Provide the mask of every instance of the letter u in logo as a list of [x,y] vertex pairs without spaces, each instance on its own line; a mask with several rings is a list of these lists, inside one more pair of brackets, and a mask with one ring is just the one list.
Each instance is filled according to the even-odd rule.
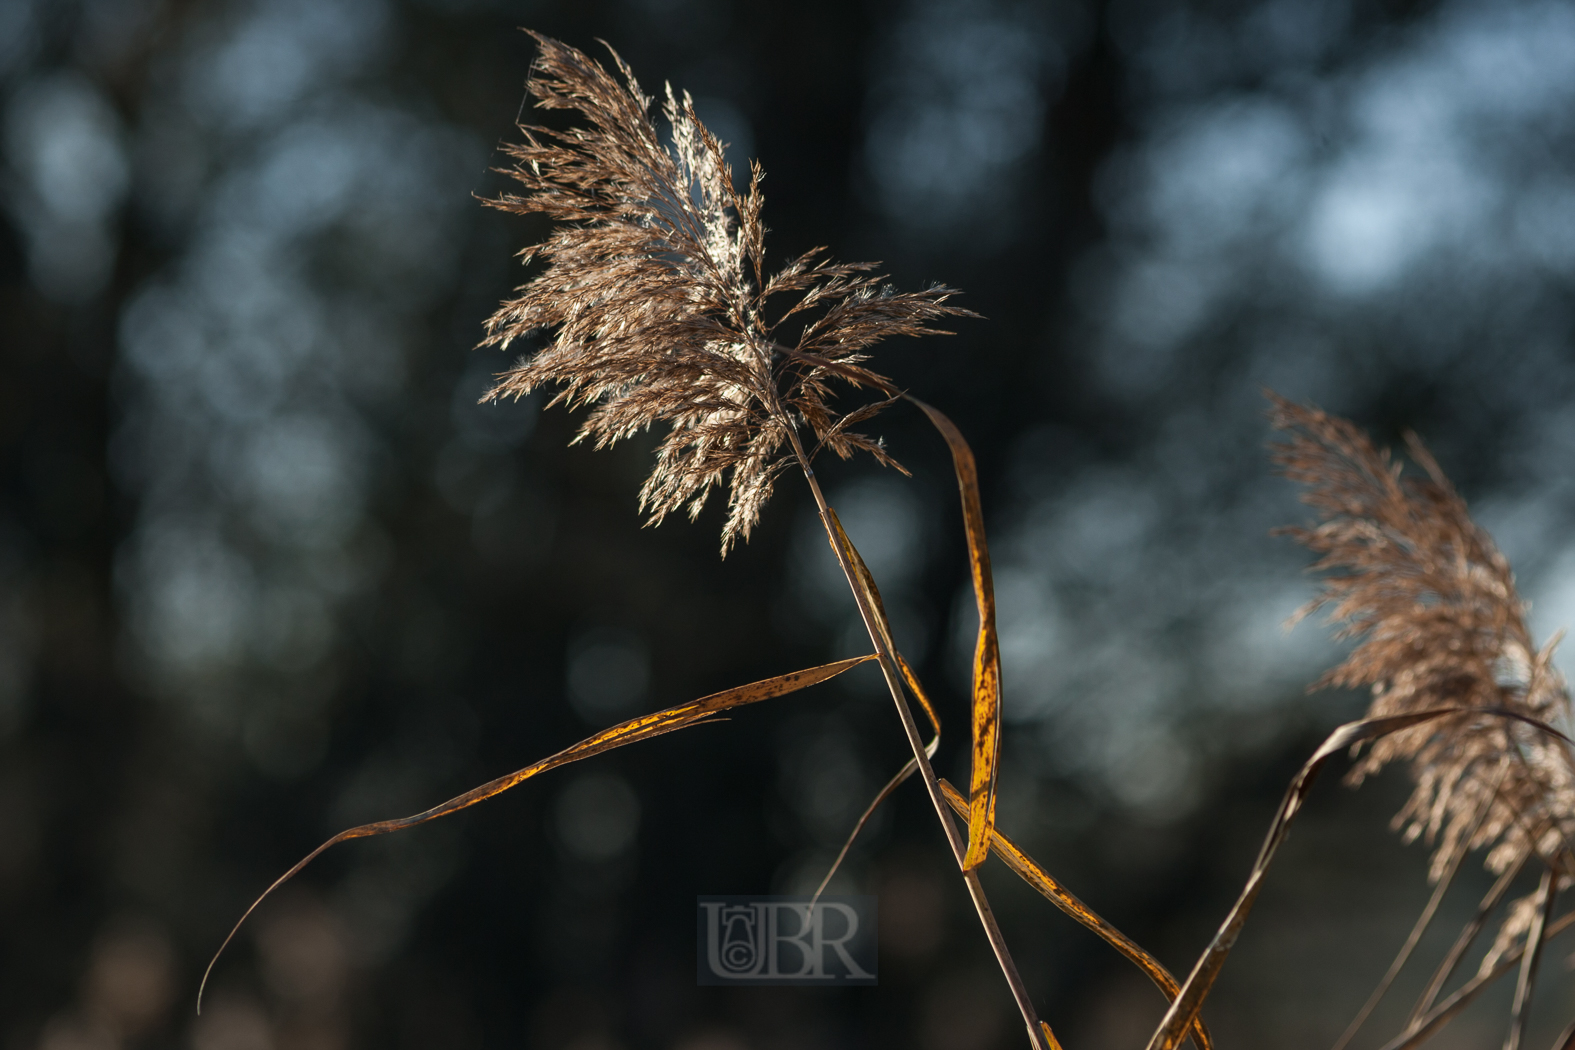
[[711,972],[721,978],[755,977],[763,971],[765,960],[765,909],[754,903],[732,904],[712,901],[702,903],[706,914],[706,961]]
[[761,933],[758,909],[749,905],[738,905],[723,908],[721,914],[722,930],[719,948],[720,960],[724,969],[732,974],[745,974],[754,972],[760,967]]

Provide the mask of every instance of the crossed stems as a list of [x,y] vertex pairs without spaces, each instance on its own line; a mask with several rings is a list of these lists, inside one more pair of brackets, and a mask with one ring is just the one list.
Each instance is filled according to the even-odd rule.
[[1058,1043],[1039,1019],[1000,930],[976,871],[965,868],[966,842],[951,816],[912,712],[906,700],[896,659],[884,640],[888,632],[857,582],[855,571],[832,523],[832,514],[789,414],[775,405],[781,415],[795,455],[816,501],[819,517],[863,619],[918,768],[990,944],[1024,1020],[1034,1050],[1060,1050]]

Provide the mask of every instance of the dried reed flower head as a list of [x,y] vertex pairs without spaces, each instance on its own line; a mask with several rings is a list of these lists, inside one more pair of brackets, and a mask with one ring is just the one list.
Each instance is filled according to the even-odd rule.
[[[1322,607],[1340,627],[1338,636],[1362,639],[1347,658],[1314,685],[1370,688],[1372,717],[1443,708],[1494,708],[1561,725],[1570,713],[1570,695],[1551,659],[1557,636],[1541,649],[1534,647],[1509,565],[1488,534],[1471,520],[1464,502],[1415,434],[1406,434],[1408,452],[1427,477],[1402,477],[1402,467],[1351,423],[1271,394],[1273,426],[1292,435],[1273,455],[1286,477],[1309,486],[1302,500],[1317,509],[1323,522],[1314,528],[1284,530],[1321,556],[1313,568],[1335,572],[1323,579],[1321,593],[1297,614],[1297,619]],[[1457,849],[1491,847],[1486,866],[1501,873],[1535,855],[1562,872],[1573,872],[1569,841],[1575,829],[1575,771],[1566,743],[1529,725],[1499,717],[1466,713],[1421,724],[1380,739],[1351,773],[1355,783],[1396,759],[1409,759],[1416,790],[1395,820],[1409,842],[1423,835],[1436,844],[1430,875],[1437,881]]]
[[[891,382],[863,366],[868,348],[886,336],[935,334],[928,321],[971,313],[945,303],[955,290],[938,286],[913,294],[886,289],[870,263],[833,264],[816,248],[766,276],[760,166],[753,164],[747,192],[735,190],[721,143],[697,119],[691,98],[667,89],[663,112],[673,135],[669,150],[648,115],[652,103],[615,51],[611,55],[623,82],[575,48],[532,32],[541,47],[529,89],[539,108],[577,110],[588,123],[563,132],[521,124],[525,142],[506,148],[515,165],[508,172],[529,191],[488,202],[510,212],[543,214],[558,223],[546,241],[523,252],[525,260],[541,259],[546,266],[489,320],[486,345],[502,346],[537,330],[551,330],[548,346],[504,373],[486,398],[519,397],[544,384],[561,384],[553,403],[595,404],[576,439],[593,438],[598,449],[662,421],[670,425],[640,499],[652,525],[682,506],[696,517],[713,487],[731,470],[728,517],[721,537],[724,554],[737,536],[748,537],[779,471],[791,461],[790,430],[802,421],[822,446],[845,458],[860,449],[893,466],[880,441],[849,429],[877,413],[889,400],[840,414],[828,405],[832,378],[894,394]],[[783,323],[790,320],[799,331],[788,345]]]

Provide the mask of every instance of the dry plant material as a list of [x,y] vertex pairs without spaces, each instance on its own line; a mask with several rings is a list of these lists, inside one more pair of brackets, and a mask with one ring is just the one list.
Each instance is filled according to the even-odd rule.
[[[1069,891],[1044,868],[998,829],[991,829],[990,848],[1011,870],[1063,912],[1110,944],[1151,980],[1169,1002],[1174,1002],[1180,993],[1180,987],[1172,974],[1152,956]],[[1191,1033],[1198,1050],[1212,1050],[1212,1039],[1200,1017],[1191,1018]],[[969,811],[968,803],[950,783],[944,780],[941,784],[948,802],[957,813],[965,816]]]
[[[1389,967],[1361,1009],[1334,1045],[1333,1050],[1344,1050],[1386,994],[1411,956],[1434,917],[1467,850],[1458,844],[1427,902],[1404,943]],[[1488,805],[1479,808],[1475,823],[1462,839],[1468,841],[1487,814]],[[1499,762],[1499,777],[1508,769],[1509,763],[1506,757]],[[1430,996],[1413,1016],[1420,1016],[1420,1012],[1431,1006]],[[1454,968],[1452,963],[1442,978],[1446,979]],[[1495,780],[1493,792],[1495,796],[1499,781]],[[1499,899],[1494,895],[1493,904]]]
[[[697,119],[690,96],[666,91],[662,109],[673,139],[669,150],[649,115],[651,103],[624,62],[612,54],[621,81],[582,52],[534,32],[541,51],[529,89],[539,108],[577,111],[588,124],[566,131],[522,125],[525,142],[505,148],[516,164],[507,170],[527,191],[488,202],[508,212],[541,214],[558,223],[546,241],[522,253],[546,266],[487,322],[489,344],[507,348],[516,338],[550,330],[548,345],[504,374],[487,398],[519,397],[543,385],[559,385],[554,402],[594,405],[578,435],[602,447],[660,423],[668,425],[640,499],[653,524],[680,507],[697,516],[712,488],[730,478],[723,549],[750,533],[780,471],[794,462],[788,432],[801,419],[819,444],[845,458],[861,450],[892,465],[880,441],[852,430],[890,403],[891,382],[863,366],[869,347],[889,336],[932,334],[936,318],[974,315],[947,302],[956,290],[937,286],[913,294],[892,291],[869,263],[834,264],[815,248],[770,274],[765,265],[760,165],[753,164],[746,191],[736,191],[721,143]],[[830,403],[832,380],[888,391],[888,398],[841,414]]]
[[[1575,922],[1575,911],[1554,918],[1556,897],[1575,874],[1575,771],[1567,738],[1548,724],[1570,716],[1569,693],[1551,662],[1552,645],[1534,648],[1507,564],[1419,441],[1407,441],[1426,478],[1408,478],[1352,424],[1274,397],[1274,425],[1292,436],[1274,455],[1286,475],[1305,484],[1323,523],[1289,531],[1321,556],[1315,568],[1332,573],[1304,614],[1325,607],[1357,649],[1317,684],[1371,688],[1369,717],[1335,729],[1289,786],[1241,895],[1183,983],[1074,896],[994,826],[1000,747],[1001,672],[990,564],[974,455],[952,421],[865,366],[870,347],[888,336],[936,334],[933,321],[971,314],[949,303],[952,288],[896,293],[866,263],[836,264],[814,250],[767,274],[758,163],[742,193],[735,188],[721,144],[699,121],[688,95],[664,94],[670,148],[649,118],[652,102],[614,52],[617,77],[576,49],[534,33],[541,48],[530,90],[540,108],[576,111],[584,123],[564,130],[522,125],[524,143],[507,148],[525,193],[487,202],[506,211],[542,214],[557,223],[546,240],[523,254],[541,269],[487,323],[489,346],[542,336],[542,348],[504,372],[485,399],[517,398],[547,384],[558,388],[553,402],[591,408],[577,438],[602,447],[658,424],[666,428],[639,499],[651,525],[680,508],[695,518],[715,486],[729,489],[721,551],[748,537],[782,470],[800,467],[875,652],[744,686],[626,722],[420,814],[348,829],[324,843],[273,884],[246,912],[333,844],[411,827],[462,810],[554,767],[706,721],[727,709],[796,691],[871,659],[880,664],[913,755],[854,827],[918,771],[1035,1048],[1060,1050],[1054,1032],[1037,1017],[975,871],[993,851],[1021,878],[1139,967],[1171,1002],[1148,1048],[1172,1050],[1190,1035],[1200,1050],[1212,1046],[1199,1012],[1246,920],[1273,859],[1322,766],[1338,751],[1371,745],[1351,775],[1356,782],[1396,760],[1408,760],[1417,788],[1397,819],[1407,838],[1435,843],[1430,876],[1440,889],[1343,1046],[1404,963],[1465,852],[1483,847],[1499,881],[1435,974],[1405,1029],[1385,1050],[1410,1050],[1432,1036],[1493,981],[1520,965],[1507,1050],[1518,1050],[1543,943]],[[900,399],[916,404],[948,444],[958,485],[979,620],[971,694],[972,767],[967,798],[938,778],[930,762],[941,734],[936,708],[897,648],[876,582],[823,494],[811,463],[822,448],[846,458],[862,451],[899,470],[880,441],[853,429]],[[1540,888],[1512,905],[1475,977],[1434,1004],[1516,874],[1534,858],[1542,864]],[[832,403],[834,384],[879,392],[877,399],[844,412]],[[908,698],[918,701],[935,731],[927,744],[920,735]]]
[[931,406],[910,398],[923,410],[949,444],[962,501],[965,527],[970,555],[970,573],[980,622],[973,664],[972,731],[973,746],[970,787],[969,843],[964,865],[968,869],[982,863],[989,850],[990,833],[994,820],[1001,726],[1000,717],[1001,672],[992,574],[984,527],[975,460],[970,447],[950,419]]
[[[1283,797],[1241,894],[1188,976],[1148,1044],[1148,1050],[1171,1050],[1180,1044],[1208,996],[1240,934],[1263,886],[1274,858],[1325,763],[1338,752],[1412,728],[1439,722],[1457,716],[1457,709],[1452,707],[1364,719],[1340,726],[1326,738],[1294,778]],[[1480,713],[1484,717],[1530,722],[1533,727],[1559,737],[1555,729],[1508,710],[1483,708]],[[1519,958],[1519,947],[1509,952]]]
[[[1494,981],[1521,965],[1504,1050],[1518,1050],[1529,1010],[1532,986],[1545,941],[1575,922],[1575,911],[1553,918],[1558,888],[1569,885],[1575,862],[1568,838],[1575,809],[1573,742],[1549,722],[1568,720],[1571,700],[1551,660],[1554,642],[1534,648],[1507,563],[1415,435],[1407,435],[1408,450],[1426,477],[1402,477],[1402,468],[1352,424],[1271,394],[1273,424],[1292,438],[1274,449],[1274,459],[1285,475],[1309,487],[1302,499],[1320,511],[1320,525],[1287,531],[1321,556],[1313,568],[1327,573],[1320,593],[1295,618],[1326,608],[1341,636],[1360,639],[1351,656],[1314,684],[1369,688],[1373,698],[1367,717],[1337,728],[1312,755],[1287,790],[1239,898],[1189,974],[1149,1043],[1149,1050],[1174,1050],[1195,1019],[1243,928],[1274,858],[1322,767],[1336,752],[1370,746],[1350,774],[1354,785],[1394,760],[1407,759],[1417,788],[1394,822],[1410,842],[1422,836],[1435,846],[1429,876],[1438,888],[1379,987],[1336,1045],[1345,1047],[1412,952],[1466,851],[1487,849],[1486,865],[1500,876],[1434,975],[1405,1027],[1383,1050],[1412,1050],[1433,1036]],[[1435,1006],[1435,1000],[1517,874],[1533,859],[1540,861],[1541,881],[1534,894],[1513,903],[1476,975]]]
[[[722,144],[700,123],[689,96],[666,91],[663,110],[673,143],[668,150],[648,114],[652,103],[616,52],[612,57],[622,81],[575,48],[533,33],[541,48],[530,90],[540,108],[577,111],[586,123],[564,131],[522,126],[525,142],[509,147],[511,174],[528,191],[492,202],[503,210],[544,215],[558,223],[547,239],[524,254],[545,267],[488,321],[488,343],[502,347],[538,331],[550,332],[546,346],[505,373],[488,398],[519,397],[545,384],[559,387],[553,402],[593,406],[577,437],[604,446],[660,423],[667,427],[640,499],[653,524],[679,508],[697,517],[712,488],[726,482],[730,492],[721,548],[749,535],[780,471],[796,462],[812,489],[829,540],[860,609],[934,807],[956,851],[977,910],[1035,1044],[1045,1040],[973,870],[986,858],[993,817],[999,746],[999,658],[988,557],[971,450],[948,419],[932,407],[920,405],[951,447],[963,502],[981,624],[975,664],[973,765],[968,834],[959,842],[907,701],[889,626],[871,581],[821,491],[810,463],[824,447],[845,458],[861,450],[895,467],[880,441],[852,430],[902,396],[889,379],[863,366],[870,347],[889,336],[934,334],[931,321],[970,313],[946,302],[955,291],[941,286],[906,294],[886,288],[870,263],[836,264],[815,248],[769,274],[765,258],[760,165],[752,165],[747,190],[736,190]],[[831,402],[833,381],[883,392],[884,398],[842,413]],[[798,432],[802,425],[816,441],[807,455]]]
[[[1394,760],[1408,760],[1416,790],[1396,819],[1408,842],[1423,836],[1435,844],[1429,877],[1436,882],[1457,847],[1489,849],[1486,866],[1497,874],[1533,854],[1570,873],[1570,834],[1575,831],[1575,767],[1565,743],[1520,723],[1477,717],[1472,709],[1503,708],[1540,722],[1564,723],[1570,715],[1569,693],[1551,658],[1557,638],[1540,648],[1533,644],[1509,565],[1414,433],[1406,436],[1408,451],[1427,476],[1402,478],[1401,466],[1346,420],[1275,398],[1273,424],[1293,437],[1273,454],[1284,475],[1309,487],[1303,499],[1321,514],[1319,526],[1284,530],[1321,556],[1313,569],[1326,572],[1321,592],[1297,617],[1325,608],[1340,637],[1361,639],[1348,658],[1314,685],[1370,689],[1370,717],[1446,707],[1462,709],[1461,715],[1392,734],[1376,742],[1350,776],[1355,784]],[[1512,762],[1499,783],[1500,760],[1507,756]]]
[[264,900],[330,847],[353,839],[373,837],[414,827],[452,814],[496,796],[546,771],[620,747],[714,720],[724,711],[788,694],[829,679],[876,657],[869,654],[728,689],[669,709],[631,719],[597,733],[564,750],[514,772],[495,779],[418,814],[354,827],[335,834],[288,870],[257,897],[239,919],[208,964],[199,987],[197,1005],[199,1014],[203,990],[220,956],[248,918]]

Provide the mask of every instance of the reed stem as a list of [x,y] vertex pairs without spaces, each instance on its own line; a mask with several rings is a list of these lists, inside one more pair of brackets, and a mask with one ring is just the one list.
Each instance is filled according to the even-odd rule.
[[876,651],[878,660],[921,775],[989,942],[1024,1020],[1032,1045],[1038,1050],[1053,1050],[1018,971],[1008,949],[976,871],[963,868],[967,845],[950,813],[912,712],[905,698],[900,672],[877,624],[875,610],[870,607],[857,583],[855,573],[832,525],[830,509],[794,427],[789,424],[787,431],[795,454],[816,502],[819,516]]

